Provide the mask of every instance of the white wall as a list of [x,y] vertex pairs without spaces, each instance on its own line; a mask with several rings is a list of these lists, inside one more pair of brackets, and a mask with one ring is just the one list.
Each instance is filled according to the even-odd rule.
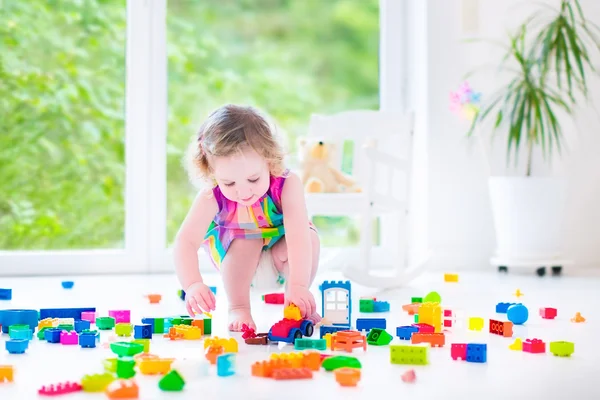
[[[485,62],[492,62],[501,54],[487,45],[469,45],[462,41],[470,36],[505,38],[504,33],[509,26],[518,24],[529,14],[534,1],[466,0],[427,0],[425,31],[417,43],[426,50],[427,63],[418,67],[426,72],[418,81],[416,92],[425,91],[427,100],[420,111],[425,113],[428,136],[428,201],[429,205],[428,226],[429,244],[433,254],[431,265],[449,270],[455,268],[490,268],[489,259],[494,250],[495,240],[487,184],[488,173],[485,160],[475,141],[465,139],[467,124],[449,111],[449,93],[455,90],[462,81],[466,72]],[[600,233],[600,116],[589,106],[581,111],[574,126],[565,123],[565,134],[569,136],[570,151],[562,158],[562,162],[554,164],[554,170],[565,174],[571,185],[566,231],[567,235],[566,249],[569,256],[581,267],[600,266],[600,248],[597,244]],[[477,90],[489,95],[499,83],[488,76],[470,80]],[[580,0],[587,16],[600,24],[600,0]],[[478,15],[463,24],[463,6],[475,5]],[[493,160],[503,160],[506,143],[501,141],[494,149]],[[600,99],[600,84],[596,78],[591,91]],[[537,159],[533,170],[546,172],[546,166]],[[496,163],[493,172],[504,172],[502,166]],[[464,31],[475,23],[476,32]],[[558,5],[560,0],[544,0],[550,4]]]

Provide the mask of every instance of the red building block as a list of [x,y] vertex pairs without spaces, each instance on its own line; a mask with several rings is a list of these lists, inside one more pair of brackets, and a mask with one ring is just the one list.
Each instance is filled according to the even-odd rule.
[[545,319],[554,319],[557,315],[557,310],[556,308],[544,307],[545,308],[540,308],[539,311],[540,316]]
[[512,322],[508,321],[504,322],[491,319],[489,321],[489,332],[495,334],[506,337],[512,337],[513,332],[512,330],[513,326]]
[[77,392],[82,390],[82,386],[76,382],[64,382],[66,383],[61,383],[54,385],[42,386],[38,391],[39,396],[56,396],[69,393]]
[[523,346],[522,351],[536,354],[539,353],[545,353],[545,342],[539,339],[528,339],[527,340],[523,342]]
[[466,359],[467,348],[467,344],[461,343],[454,343],[452,344],[451,345],[451,356],[453,360],[461,359],[461,360],[465,361]]
[[284,293],[272,293],[268,294],[264,294],[263,299],[266,304],[284,304],[285,298],[285,297]]
[[411,325],[419,329],[418,333],[435,333],[435,328],[431,325],[423,323],[416,323],[418,324],[413,324]]

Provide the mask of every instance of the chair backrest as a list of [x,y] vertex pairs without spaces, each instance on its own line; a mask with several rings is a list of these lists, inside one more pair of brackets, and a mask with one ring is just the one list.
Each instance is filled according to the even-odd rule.
[[351,176],[364,187],[367,185],[369,177],[364,168],[366,157],[364,146],[373,146],[397,158],[409,159],[411,151],[411,139],[413,128],[413,119],[412,114],[406,114],[369,110],[351,110],[329,115],[313,114],[310,120],[307,136],[311,138],[322,138],[324,141],[334,143],[337,150],[333,165]]

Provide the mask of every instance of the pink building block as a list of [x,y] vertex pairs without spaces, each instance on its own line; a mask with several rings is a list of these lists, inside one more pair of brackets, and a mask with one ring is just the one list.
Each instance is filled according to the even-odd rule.
[[454,360],[460,359],[464,361],[466,360],[467,345],[463,343],[454,343],[452,344],[451,345],[451,358]]
[[431,325],[423,323],[419,323],[415,324],[412,324],[412,326],[417,328],[420,330],[417,332],[422,333],[433,333],[435,332],[435,328]]
[[81,315],[81,320],[86,320],[92,323],[95,323],[96,319],[96,315],[94,311],[89,311],[85,312],[82,312]]
[[64,345],[77,345],[78,343],[78,336],[77,332],[73,331],[69,332],[65,331],[61,331],[60,336],[60,343]]
[[557,315],[557,310],[556,308],[546,307],[544,308],[540,308],[539,313],[542,318],[547,319],[554,319]]
[[115,323],[130,323],[130,310],[109,310],[109,317],[111,317],[115,319]]

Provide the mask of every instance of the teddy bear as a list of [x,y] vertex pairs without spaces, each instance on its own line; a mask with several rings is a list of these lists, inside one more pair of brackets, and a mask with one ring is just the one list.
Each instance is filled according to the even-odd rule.
[[308,140],[307,138],[301,137],[298,141],[298,150],[300,166],[300,175],[306,192],[311,193],[322,193],[361,192],[361,189],[354,180],[343,173],[337,168],[332,165],[333,156],[335,151],[335,144],[326,142],[320,139]]

